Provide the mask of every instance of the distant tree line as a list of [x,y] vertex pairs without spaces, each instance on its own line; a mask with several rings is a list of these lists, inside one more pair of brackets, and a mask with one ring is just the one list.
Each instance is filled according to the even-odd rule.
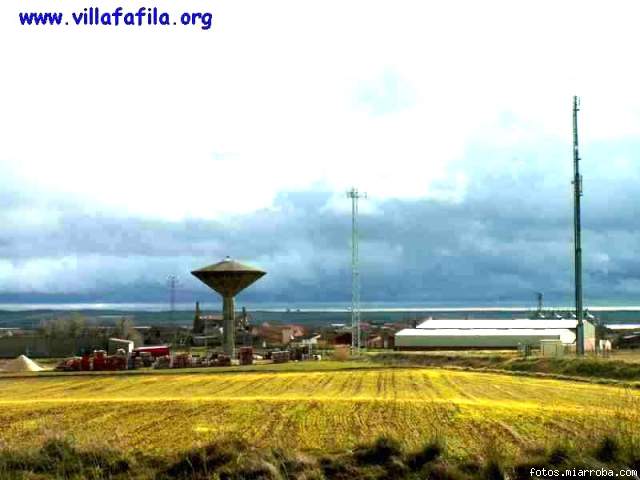
[[114,326],[106,328],[90,324],[82,314],[74,313],[68,316],[45,320],[41,321],[37,329],[38,334],[50,340],[68,338],[77,339],[81,337],[86,337],[101,338],[106,341],[109,338],[114,337],[123,339],[132,340],[137,345],[143,345],[143,337],[135,328],[134,322],[129,318],[123,317],[117,320]]

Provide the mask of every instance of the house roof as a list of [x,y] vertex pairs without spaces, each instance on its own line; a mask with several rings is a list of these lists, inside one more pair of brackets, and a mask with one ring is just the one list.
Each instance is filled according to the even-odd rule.
[[506,337],[531,336],[533,337],[538,336],[543,337],[558,336],[562,339],[564,343],[572,343],[575,339],[575,335],[570,329],[506,329],[443,329],[439,330],[423,329],[415,328],[417,329],[405,329],[396,333],[396,337],[481,337],[501,336]]
[[317,338],[321,338],[322,336],[321,334],[317,333],[313,333],[309,334],[306,334],[298,337],[298,340],[307,340]]
[[574,329],[577,325],[577,320],[573,319],[451,319],[435,320],[431,319],[422,322],[415,328],[428,330],[457,329],[474,330],[497,329],[501,331],[504,329],[512,330],[531,329]]
[[609,324],[605,325],[607,329],[616,330],[633,330],[640,329],[640,324],[636,323],[634,324]]

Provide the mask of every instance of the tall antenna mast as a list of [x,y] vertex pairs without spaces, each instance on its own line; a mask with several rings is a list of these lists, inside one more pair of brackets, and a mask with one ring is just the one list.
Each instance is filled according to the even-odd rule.
[[577,323],[576,334],[576,354],[581,356],[585,354],[584,336],[583,313],[582,276],[582,259],[581,236],[581,196],[583,195],[582,186],[582,177],[579,172],[578,127],[579,98],[574,95],[573,108],[573,152],[574,174],[573,184],[574,188],[574,237],[575,259],[574,263],[575,273],[575,299]]
[[544,298],[543,292],[538,292],[536,293],[537,301],[537,309],[538,313],[541,313],[543,309],[543,296]]
[[175,303],[175,299],[176,289],[178,281],[177,277],[174,275],[169,275],[167,281],[170,291],[170,320],[172,323],[174,319]]
[[351,326],[352,330],[352,352],[356,354],[360,354],[361,342],[361,327],[360,323],[361,319],[360,308],[360,283],[359,260],[359,239],[358,216],[358,200],[361,198],[366,198],[366,193],[361,193],[355,188],[347,192],[347,197],[352,199],[352,237],[351,241],[352,251],[352,297],[351,318],[352,322]]

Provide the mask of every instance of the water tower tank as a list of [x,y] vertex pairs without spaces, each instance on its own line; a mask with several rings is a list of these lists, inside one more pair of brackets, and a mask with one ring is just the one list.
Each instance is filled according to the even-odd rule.
[[266,274],[265,272],[253,267],[239,263],[227,257],[226,259],[220,262],[191,272],[195,277],[220,294],[223,298],[223,349],[226,354],[233,356],[235,347],[235,303],[234,296]]

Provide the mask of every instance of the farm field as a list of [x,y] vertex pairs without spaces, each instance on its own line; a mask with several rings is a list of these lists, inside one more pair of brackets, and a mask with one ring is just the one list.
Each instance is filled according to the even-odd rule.
[[[290,362],[281,364],[267,363],[256,363],[247,366],[211,367],[184,368],[179,370],[179,375],[188,374],[202,374],[206,375],[233,372],[237,373],[256,372],[281,372],[331,371],[373,368],[378,369],[382,366],[369,362],[358,360],[340,361],[327,360],[321,361]],[[48,360],[42,361],[38,359],[37,363],[48,370],[37,374],[38,377],[51,376],[61,376],[67,378],[71,376],[131,376],[152,374],[157,375],[176,375],[176,370],[166,369],[142,369],[119,371],[95,371],[66,373],[52,370],[60,360]],[[12,377],[26,377],[36,375],[29,372],[12,373],[0,372],[0,379]],[[0,369],[3,364],[0,360]]]
[[164,455],[181,451],[221,439],[240,439],[253,445],[324,451],[338,451],[386,434],[396,437],[409,448],[421,445],[426,438],[446,437],[449,452],[461,455],[499,445],[513,452],[538,444],[570,439],[587,442],[605,432],[634,435],[640,416],[640,391],[594,384],[484,373],[421,368],[368,368],[354,370],[241,372],[198,374],[152,373],[141,375],[39,376],[21,378],[0,378],[0,447],[33,447],[54,436],[70,436],[81,448],[101,446]]

